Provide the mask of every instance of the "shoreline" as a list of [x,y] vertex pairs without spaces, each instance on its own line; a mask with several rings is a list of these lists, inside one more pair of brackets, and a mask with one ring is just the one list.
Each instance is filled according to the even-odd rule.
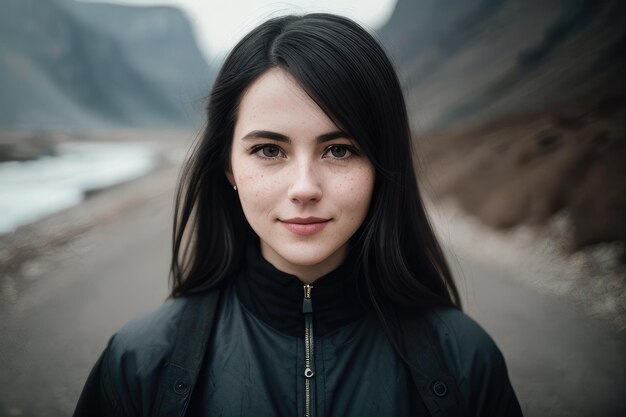
[[85,142],[127,142],[150,141],[154,146],[157,157],[157,165],[149,172],[142,176],[108,186],[84,191],[84,199],[79,203],[30,223],[17,227],[14,231],[0,235],[0,277],[18,277],[23,266],[33,259],[51,252],[89,230],[136,207],[152,199],[173,191],[177,180],[182,160],[195,136],[193,131],[162,131],[158,132],[129,130],[120,130],[111,132],[95,132],[88,135],[58,135],[54,145],[64,142],[81,140]]
[[23,264],[34,258],[55,250],[57,246],[61,246],[97,226],[121,215],[153,199],[173,191],[179,170],[179,166],[162,166],[141,177],[90,192],[83,201],[69,208],[32,223],[18,227],[14,232],[0,235],[0,276],[10,275],[14,276],[19,275]]

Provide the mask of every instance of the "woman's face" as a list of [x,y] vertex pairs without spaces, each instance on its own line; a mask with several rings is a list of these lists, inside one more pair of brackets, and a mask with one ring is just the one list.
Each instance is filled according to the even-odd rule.
[[345,259],[348,241],[363,222],[368,210],[374,186],[375,172],[373,166],[354,140],[345,136],[287,72],[275,67],[265,73],[249,86],[241,100],[234,132],[228,179],[236,188],[245,215],[252,228],[260,238],[261,251],[265,259],[282,271],[296,275],[304,282],[311,282],[335,268]]

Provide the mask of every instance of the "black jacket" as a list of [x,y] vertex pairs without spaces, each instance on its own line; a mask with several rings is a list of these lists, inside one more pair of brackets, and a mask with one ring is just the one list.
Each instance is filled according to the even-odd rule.
[[406,366],[391,347],[374,314],[362,298],[349,261],[314,283],[309,298],[305,297],[305,288],[296,277],[277,270],[262,258],[257,247],[249,246],[246,265],[228,287],[200,296],[178,298],[167,302],[156,310],[127,324],[111,340],[89,377],[74,416],[358,416],[521,416],[520,408],[508,378],[505,362],[495,343],[481,327],[461,311],[451,308],[434,308],[414,317],[402,318],[406,351],[415,353],[415,370]]

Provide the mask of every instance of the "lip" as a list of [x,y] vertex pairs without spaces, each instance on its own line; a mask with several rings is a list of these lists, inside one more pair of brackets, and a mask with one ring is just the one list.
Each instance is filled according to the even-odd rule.
[[319,218],[315,217],[311,217],[303,218],[298,217],[294,218],[280,220],[285,223],[300,224],[322,223],[325,222],[329,221],[330,219]]
[[296,234],[301,235],[309,235],[314,234],[324,229],[326,225],[330,222],[330,219],[326,219],[313,217],[306,218],[295,218],[280,220],[282,224],[284,224],[287,229]]

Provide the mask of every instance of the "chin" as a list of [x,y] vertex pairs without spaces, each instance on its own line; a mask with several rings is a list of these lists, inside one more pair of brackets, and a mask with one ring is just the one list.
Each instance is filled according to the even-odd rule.
[[319,264],[330,257],[333,253],[313,253],[309,252],[305,254],[299,253],[294,253],[294,251],[288,251],[286,252],[277,252],[285,261],[291,264],[299,266],[311,266]]

